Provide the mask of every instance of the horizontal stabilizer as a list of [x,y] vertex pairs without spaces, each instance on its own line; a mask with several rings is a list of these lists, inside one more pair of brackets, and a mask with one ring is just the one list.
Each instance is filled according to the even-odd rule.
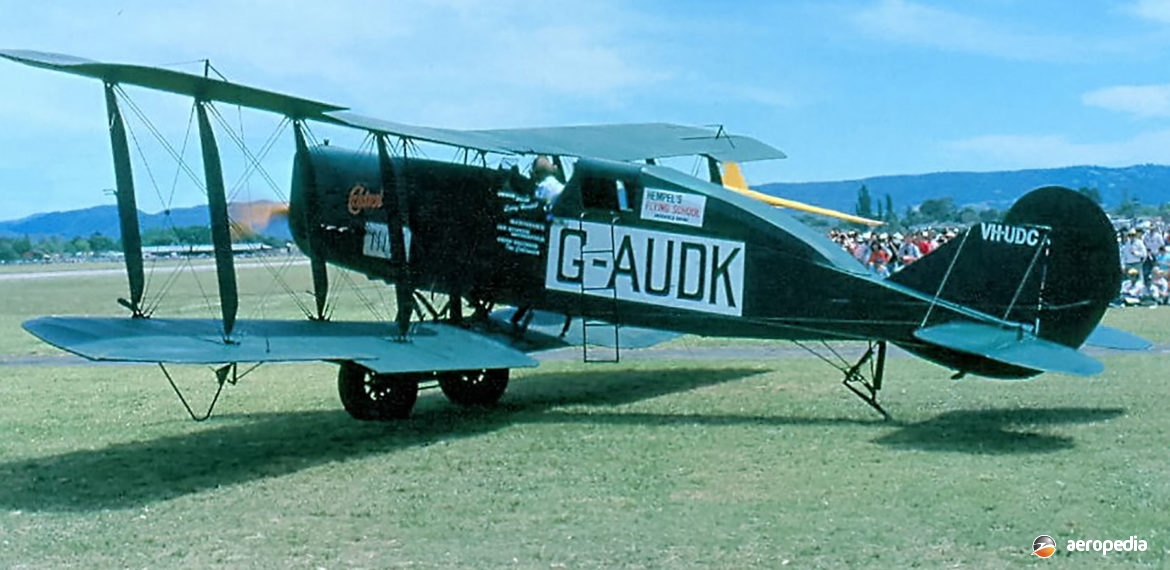
[[[540,350],[582,345],[584,340],[581,319],[574,319],[566,333],[561,335],[565,320],[565,315],[543,311],[533,311],[534,315],[525,334],[525,339]],[[628,326],[620,326],[617,331],[621,349],[648,348],[681,336],[679,333],[654,329]],[[589,340],[591,345],[611,347],[615,344],[611,325],[597,326],[590,326]],[[493,312],[490,317],[493,324],[498,330],[510,330],[515,309],[504,309]]]
[[393,325],[374,322],[333,322],[258,320],[237,321],[231,343],[223,342],[221,321],[209,319],[137,319],[114,317],[42,317],[23,322],[25,330],[49,344],[91,360],[107,361],[194,364],[215,364],[233,362],[277,362],[354,360],[376,372],[383,373],[526,367],[536,366],[537,362],[526,354],[478,334],[452,326],[434,323],[417,323],[408,341],[393,341]]
[[1005,328],[981,323],[954,321],[916,330],[913,335],[921,341],[953,350],[977,355],[1002,363],[1039,371],[1056,372],[1084,376],[1096,374],[1104,370],[1101,363],[1071,347],[1039,338],[1027,331]]
[[1126,331],[1102,325],[1098,325],[1084,342],[1088,345],[1103,348],[1119,350],[1131,350],[1136,351],[1147,350],[1153,347],[1153,343],[1146,339]]

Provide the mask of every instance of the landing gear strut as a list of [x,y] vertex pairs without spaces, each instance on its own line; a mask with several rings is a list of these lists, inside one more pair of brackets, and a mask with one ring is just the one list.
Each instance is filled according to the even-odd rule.
[[871,341],[867,350],[853,366],[846,370],[843,385],[878,412],[886,419],[890,419],[888,412],[878,403],[877,397],[882,385],[887,347],[886,341]]
[[343,407],[354,419],[365,420],[382,421],[408,418],[418,395],[420,375],[407,373],[397,374],[378,374],[352,361],[341,362],[338,375],[338,390]]

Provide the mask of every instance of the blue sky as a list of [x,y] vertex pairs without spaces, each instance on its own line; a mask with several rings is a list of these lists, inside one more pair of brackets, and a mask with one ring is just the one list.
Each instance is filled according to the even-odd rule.
[[[207,59],[231,80],[348,106],[360,113],[402,122],[461,128],[659,121],[698,125],[722,124],[731,132],[755,136],[788,152],[789,159],[746,166],[752,183],[849,179],[877,175],[959,170],[981,171],[1086,164],[1112,166],[1170,162],[1170,1],[1081,2],[985,0],[930,2],[899,0],[752,2],[591,2],[447,1],[219,2],[33,2],[0,0],[0,47],[60,52],[93,59],[156,65]],[[97,82],[0,61],[0,220],[113,202],[102,190],[113,185],[101,87]],[[150,211],[202,201],[197,189],[174,183],[175,168],[141,125],[132,124],[151,163],[151,174],[136,163],[141,208]],[[174,146],[182,147],[190,109],[187,101],[129,91]],[[221,108],[257,147],[279,122],[271,117]],[[288,183],[291,137],[287,132],[264,164],[280,186]],[[236,196],[241,199],[271,197],[275,192],[253,177]],[[362,136],[320,128],[317,135],[356,147]],[[220,136],[225,158],[240,155]],[[448,158],[448,150],[430,149],[431,157]],[[198,63],[177,67],[198,72]]]

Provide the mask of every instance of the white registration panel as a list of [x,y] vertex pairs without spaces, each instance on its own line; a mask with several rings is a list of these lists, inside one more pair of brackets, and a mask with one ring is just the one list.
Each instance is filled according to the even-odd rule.
[[616,295],[619,299],[704,312],[742,316],[745,256],[744,242],[616,226],[612,227],[606,224],[556,219],[551,228],[545,286],[549,289],[605,297]]

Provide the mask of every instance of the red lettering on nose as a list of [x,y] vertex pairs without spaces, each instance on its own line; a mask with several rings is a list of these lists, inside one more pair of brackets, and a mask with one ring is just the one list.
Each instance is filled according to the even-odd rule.
[[383,204],[383,193],[371,194],[363,184],[356,184],[351,190],[348,197],[347,209],[351,215],[356,215],[360,213],[364,210],[375,209],[380,209]]

